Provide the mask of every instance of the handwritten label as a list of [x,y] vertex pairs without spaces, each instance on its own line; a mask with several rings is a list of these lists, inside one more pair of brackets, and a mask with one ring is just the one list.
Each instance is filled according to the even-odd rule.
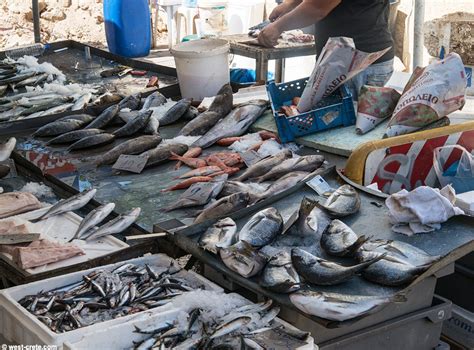
[[112,168],[114,169],[132,172],[135,173],[141,173],[145,166],[149,157],[145,155],[126,155],[122,154],[115,163]]
[[319,175],[317,175],[312,179],[306,183],[306,184],[318,193],[318,195],[322,196],[327,193],[332,191],[332,189],[328,183]]

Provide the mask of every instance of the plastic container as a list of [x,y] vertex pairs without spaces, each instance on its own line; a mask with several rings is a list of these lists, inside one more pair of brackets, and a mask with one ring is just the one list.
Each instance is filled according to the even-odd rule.
[[228,4],[227,18],[228,26],[228,34],[242,34],[247,33],[249,28],[262,22],[264,19],[265,0],[230,0]]
[[106,37],[109,49],[112,53],[126,57],[142,57],[148,55],[151,47],[151,29],[149,5],[147,0],[104,0],[103,4],[105,28]]
[[431,350],[438,345],[443,322],[449,318],[451,314],[451,302],[447,300],[439,298],[435,298],[432,306],[385,322],[377,325],[329,342],[318,343],[321,350],[359,350],[374,349],[395,350],[404,349]]
[[228,5],[227,1],[215,0],[198,0],[199,19],[196,20],[197,34],[201,37],[220,36],[226,33],[228,29],[227,15]]
[[183,98],[191,98],[200,102],[205,97],[215,96],[218,91],[222,86],[230,81],[228,53],[230,48],[229,44],[226,40],[218,39],[203,39],[178,44],[170,50],[175,60],[179,84]]
[[[168,322],[175,320],[178,312],[174,310],[169,312],[157,315],[153,315],[146,319],[134,320],[102,330],[88,337],[84,337],[79,341],[74,343],[70,342],[65,343],[64,350],[70,350],[95,349],[130,349],[134,342],[138,342],[146,338],[147,336],[136,332],[136,327],[146,330],[158,328]],[[306,344],[297,348],[292,350],[318,350],[314,345],[314,338],[308,337]],[[277,325],[281,325],[288,329],[294,330],[297,329],[279,318],[274,320]],[[286,348],[281,344],[278,349],[283,350]]]
[[[168,267],[173,259],[163,254],[158,254],[134,259],[118,263],[94,268],[18,286],[0,291],[0,335],[9,342],[19,344],[55,345],[61,348],[65,341],[74,342],[79,341],[85,337],[113,325],[121,324],[133,320],[145,319],[162,312],[167,312],[172,310],[161,308],[157,308],[127,316],[121,317],[63,333],[55,333],[19,304],[16,302],[27,295],[34,294],[56,288],[82,280],[82,276],[97,270],[111,270],[126,263],[131,263],[143,266],[148,263],[152,267],[157,266]],[[191,286],[204,286],[206,290],[223,291],[220,287],[201,276],[191,271],[183,271],[181,277],[188,281]]]
[[36,44],[20,46],[5,50],[4,52],[5,56],[12,59],[16,59],[25,56],[25,55],[30,56],[39,56],[43,54],[45,50],[49,48],[50,46],[51,45],[47,44],[36,43]]
[[290,105],[293,98],[301,96],[308,79],[308,77],[290,82],[277,84],[273,81],[267,82],[267,90],[271,104],[280,139],[284,143],[292,141],[298,137],[333,128],[340,126],[347,126],[354,125],[356,120],[356,115],[351,94],[345,85],[344,85],[318,104],[319,108],[314,109],[296,116],[288,117],[279,112],[280,108],[285,105]]

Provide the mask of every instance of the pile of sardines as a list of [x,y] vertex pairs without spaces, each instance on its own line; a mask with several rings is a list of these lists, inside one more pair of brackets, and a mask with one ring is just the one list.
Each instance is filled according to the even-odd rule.
[[343,185],[331,194],[323,204],[304,197],[295,220],[285,225],[281,214],[273,207],[267,208],[253,215],[239,231],[235,222],[230,218],[221,219],[200,235],[198,243],[202,248],[220,256],[223,263],[231,270],[246,278],[255,277],[261,286],[275,292],[288,294],[292,303],[299,309],[308,314],[335,321],[342,321],[373,312],[392,301],[403,301],[403,295],[379,296],[348,295],[313,290],[315,286],[332,286],[347,282],[356,275],[360,275],[368,281],[390,287],[407,285],[442,257],[430,255],[424,251],[409,244],[399,241],[376,239],[357,234],[339,219],[358,212],[361,202],[357,191],[349,185]]
[[[272,306],[272,300],[257,304],[248,304],[226,311],[224,316],[210,317],[211,311],[203,307],[191,309],[186,315],[186,321],[183,325],[177,321],[156,326],[151,330],[136,328],[135,332],[144,335],[144,339],[138,342],[134,342],[134,349],[260,349],[269,348],[276,343],[286,344],[288,349],[294,349],[305,345],[310,333],[300,331],[296,329],[289,329],[274,321],[281,308]],[[229,296],[215,293],[215,298],[225,298]],[[206,295],[212,298],[214,295]]]
[[165,305],[173,298],[187,292],[203,288],[199,283],[188,281],[180,268],[172,262],[169,267],[153,267],[149,265],[140,266],[129,263],[120,266],[111,271],[99,270],[83,276],[82,280],[69,285],[33,295],[28,295],[19,300],[20,304],[56,333],[62,333],[97,323],[147,310]]
[[[0,62],[0,121],[10,121],[28,118],[33,118],[60,113],[67,111],[75,111],[83,109],[91,101],[96,90],[85,86],[80,86],[77,84],[65,84],[66,79],[63,73],[51,64],[46,62],[39,64],[36,58],[29,56],[25,56],[17,60],[7,59]],[[98,103],[103,100],[100,98],[93,102]]]

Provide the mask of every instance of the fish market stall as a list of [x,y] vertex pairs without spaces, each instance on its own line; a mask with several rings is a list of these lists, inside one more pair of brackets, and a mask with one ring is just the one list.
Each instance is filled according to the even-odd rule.
[[15,124],[21,125],[20,121],[27,119],[30,127],[39,127],[61,116],[85,112],[97,113],[124,96],[157,88],[165,88],[176,83],[176,70],[143,61],[124,58],[106,51],[73,41],[63,41],[46,45],[43,53],[38,58],[31,56],[22,56],[23,51],[0,52],[0,57],[3,57],[0,72],[1,95],[0,100],[0,114],[2,133],[8,133],[15,129]]

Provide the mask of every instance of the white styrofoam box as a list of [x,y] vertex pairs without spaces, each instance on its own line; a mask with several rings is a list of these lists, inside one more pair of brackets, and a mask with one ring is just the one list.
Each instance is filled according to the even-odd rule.
[[[149,317],[165,309],[156,308],[134,314],[95,324],[64,333],[55,333],[19,304],[17,301],[27,295],[37,294],[41,291],[47,291],[81,281],[83,276],[97,270],[109,271],[126,263],[130,263],[141,266],[148,264],[152,267],[168,267],[173,259],[163,254],[156,254],[108,265],[93,268],[14,287],[0,291],[0,333],[7,341],[18,344],[31,344],[56,345],[60,349],[65,341],[75,342],[87,335],[120,323]],[[181,275],[192,286],[202,285],[206,290],[223,291],[223,289],[212,282],[193,272],[183,270]]]
[[443,325],[442,333],[457,342],[469,349],[474,349],[474,313],[467,310],[457,305],[453,304],[452,307],[452,317],[444,322]]
[[227,34],[242,34],[247,33],[249,28],[262,22],[264,18],[265,0],[230,0],[228,3],[227,14],[228,30]]
[[[30,232],[41,233],[41,238],[60,243],[67,243],[73,236],[77,230],[83,218],[73,212],[69,212],[51,217],[34,223],[29,221],[40,216],[50,209],[52,205],[49,205],[40,209],[2,219],[0,221],[14,220],[19,224],[26,224]],[[113,236],[109,235],[98,239],[86,241],[82,240],[74,240],[73,243],[83,249],[86,255],[79,255],[63,260],[32,268],[25,270],[31,274],[36,274],[54,270],[64,267],[82,263],[129,247],[129,245]],[[10,264],[14,265],[11,255],[6,253],[0,253]]]
[[[103,329],[89,336],[85,336],[80,340],[76,342],[66,342],[64,345],[64,350],[102,349],[129,349],[133,347],[133,343],[143,340],[149,336],[135,332],[136,328],[146,330],[159,328],[159,327],[175,320],[179,312],[178,310],[171,310],[171,311],[151,316],[145,319],[135,320],[131,320],[125,323],[119,324],[106,329]],[[295,349],[296,350],[315,350],[319,349],[315,346],[313,337],[308,337],[306,344]],[[297,328],[278,318],[276,320],[277,325],[281,325],[290,330],[295,330]],[[283,350],[286,348],[282,345],[277,348]],[[238,296],[245,300],[242,296]]]
[[470,215],[474,215],[474,191],[467,191],[469,192],[459,193],[461,194],[456,194],[456,200],[455,205],[462,209],[463,210],[468,214]]

